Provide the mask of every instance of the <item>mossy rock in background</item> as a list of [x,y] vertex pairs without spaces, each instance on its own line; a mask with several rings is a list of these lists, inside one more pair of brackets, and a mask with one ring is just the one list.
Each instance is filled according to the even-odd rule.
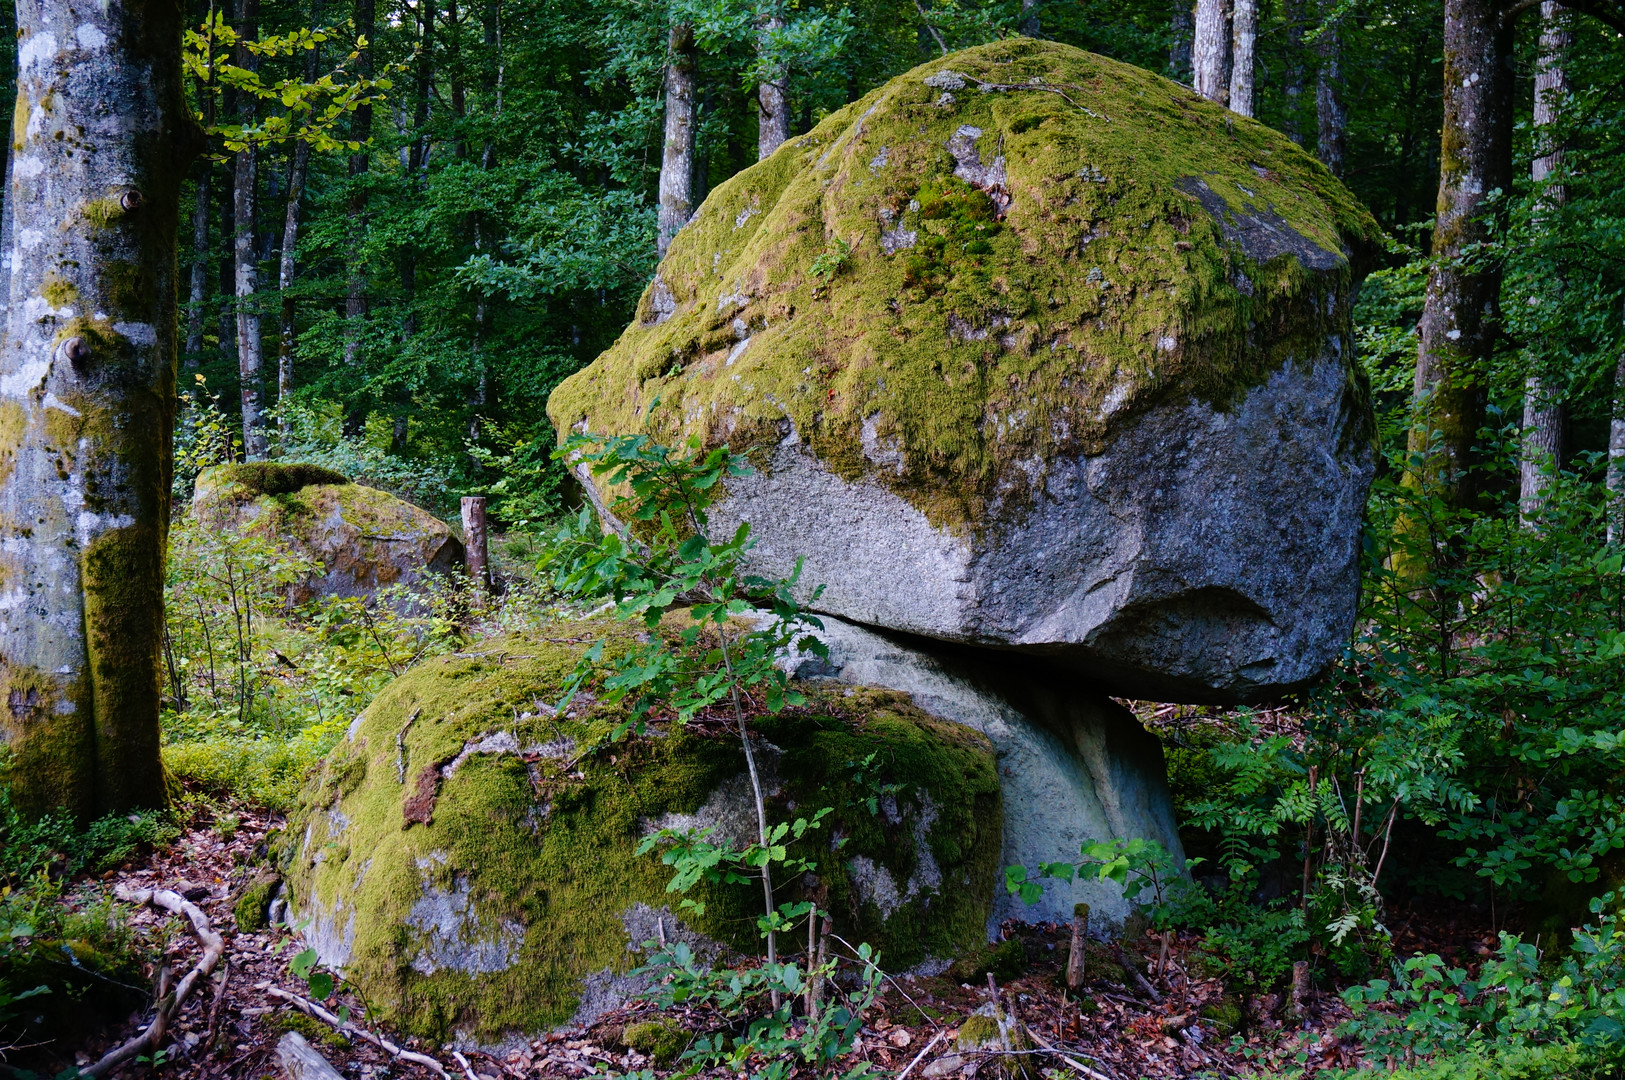
[[[706,910],[696,915],[665,889],[672,872],[654,856],[634,853],[642,837],[659,826],[715,825],[723,836],[754,837],[754,814],[739,740],[725,733],[666,727],[584,754],[618,718],[585,696],[561,716],[549,709],[594,634],[615,631],[598,623],[571,623],[529,636],[482,643],[472,654],[431,659],[404,674],[379,695],[312,779],[275,850],[308,941],[404,1029],[427,1036],[493,1040],[512,1032],[533,1033],[602,1012],[637,988],[635,948],[663,934],[716,957],[724,949],[756,950],[760,892],[755,884],[700,890]],[[840,689],[812,694],[806,707],[754,720],[772,821],[787,821],[831,806],[835,812],[792,851],[817,860],[817,875],[782,884],[781,901],[812,892],[848,940],[869,940],[892,969],[952,957],[983,940],[1000,868],[1001,801],[992,747],[975,731],[930,717],[892,693]],[[876,755],[859,783],[856,765]]]
[[759,448],[757,476],[731,480],[718,519],[750,521],[760,540],[751,557],[767,576],[788,576],[800,556],[820,610],[865,624],[962,642],[1020,648],[1064,661],[1123,697],[1225,702],[1269,697],[1314,678],[1342,649],[1357,601],[1359,528],[1373,465],[1370,405],[1354,359],[1351,298],[1381,236],[1373,219],[1326,169],[1284,136],[1151,73],[1056,43],[1012,38],[949,55],[895,78],[717,188],[675,239],[632,324],[610,349],[555,390],[547,406],[556,429]]
[[447,571],[464,560],[464,548],[449,526],[424,510],[383,491],[352,483],[339,473],[313,465],[262,462],[213,466],[198,475],[190,511],[193,519],[208,528],[230,529],[278,540],[295,552],[320,562],[321,570],[294,585],[290,597],[297,604],[318,596],[367,597],[391,585],[412,586],[428,574]]

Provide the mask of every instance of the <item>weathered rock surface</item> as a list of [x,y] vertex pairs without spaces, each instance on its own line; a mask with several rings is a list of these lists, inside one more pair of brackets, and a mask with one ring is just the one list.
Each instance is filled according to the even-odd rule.
[[391,585],[412,586],[430,573],[445,572],[464,560],[463,546],[446,523],[417,507],[380,490],[353,483],[334,471],[303,464],[252,463],[217,466],[205,470],[197,478],[191,512],[195,519],[212,526],[256,533],[281,540],[297,553],[320,561],[323,571],[294,585],[290,599],[299,604],[317,596],[367,597]]
[[[1183,857],[1160,743],[1125,709],[1093,687],[1033,659],[878,633],[832,618],[825,618],[821,636],[830,651],[827,659],[807,653],[788,661],[797,676],[902,691],[922,710],[981,732],[993,743],[1003,795],[1003,834],[1000,866],[1037,867],[1040,862],[1075,860],[1084,841],[1135,838],[1156,840],[1177,857]],[[1114,884],[1095,882],[1049,882],[1041,901],[1030,907],[1003,889],[1002,875],[988,886],[997,894],[988,926],[990,937],[1005,919],[1069,923],[1076,902],[1089,902],[1097,930],[1123,923],[1133,908]]]
[[1020,39],[995,43],[936,60],[893,80],[718,188],[674,242],[633,323],[613,347],[555,391],[548,410],[559,431],[633,432],[758,448],[758,474],[731,482],[720,517],[754,525],[759,569],[782,576],[803,556],[805,583],[827,585],[819,608],[854,621],[948,640],[1041,654],[1120,694],[1197,702],[1261,700],[1312,680],[1339,652],[1355,614],[1358,527],[1373,466],[1369,405],[1353,359],[1352,295],[1379,233],[1372,219],[1325,169],[1284,137],[1152,74],[1057,44]]
[[[586,698],[561,715],[550,710],[592,635],[620,630],[574,622],[532,636],[483,643],[474,655],[432,659],[405,673],[380,694],[314,776],[275,851],[292,897],[290,916],[324,960],[361,986],[371,1002],[412,1033],[490,1043],[512,1033],[534,1033],[614,1007],[644,985],[629,974],[649,940],[686,941],[701,955],[756,948],[759,885],[703,886],[690,896],[706,904],[698,914],[665,889],[673,870],[636,846],[656,828],[710,827],[739,843],[755,838],[754,810],[736,735],[665,729],[588,752],[620,716]],[[807,708],[755,721],[771,821],[791,821],[830,806],[834,812],[791,851],[817,860],[816,878],[782,882],[782,901],[809,887],[847,940],[870,940],[892,968],[948,960],[983,941],[1001,863],[1000,785],[989,740],[967,727],[930,716],[896,693],[835,686],[813,692]]]

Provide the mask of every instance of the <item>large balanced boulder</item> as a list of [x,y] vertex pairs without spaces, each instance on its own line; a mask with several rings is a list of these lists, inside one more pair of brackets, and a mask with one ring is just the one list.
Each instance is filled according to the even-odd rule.
[[221,465],[206,469],[197,477],[190,514],[204,527],[230,529],[274,539],[318,563],[321,569],[294,584],[289,599],[298,604],[318,596],[369,597],[390,586],[410,587],[423,581],[428,574],[446,572],[464,560],[464,548],[447,524],[420,508],[381,490],[354,483],[338,472],[312,465],[263,462]]
[[852,621],[941,639],[1039,653],[1123,695],[1201,702],[1261,700],[1306,683],[1341,650],[1357,600],[1357,535],[1373,464],[1370,407],[1354,361],[1350,304],[1379,233],[1371,217],[1325,169],[1283,136],[1148,72],[1057,44],[1016,38],[950,55],[892,80],[716,189],[674,241],[630,326],[612,348],[553,392],[548,411],[559,431],[647,432],[673,445],[688,437],[755,450],[756,475],[731,481],[719,516],[755,527],[757,568],[779,577],[805,557],[804,583],[826,585],[818,607]]
[[[390,684],[356,722],[308,785],[274,851],[291,891],[291,916],[326,964],[343,972],[392,1023],[426,1037],[489,1042],[595,1016],[644,984],[631,975],[649,941],[686,941],[703,956],[758,949],[759,885],[705,886],[687,896],[705,903],[701,913],[666,890],[673,871],[654,854],[636,854],[641,839],[659,828],[715,827],[715,836],[740,846],[755,839],[756,817],[739,736],[715,723],[688,728],[655,722],[645,735],[614,743],[604,739],[624,715],[584,695],[562,715],[552,709],[589,641],[616,630],[597,623],[570,623],[423,662]],[[1001,867],[1001,799],[992,744],[975,730],[928,715],[899,694],[847,686],[812,692],[805,707],[751,720],[771,823],[833,811],[789,853],[816,861],[814,873],[780,877],[778,900],[811,899],[830,912],[843,939],[874,943],[890,968],[945,962],[983,942]]]

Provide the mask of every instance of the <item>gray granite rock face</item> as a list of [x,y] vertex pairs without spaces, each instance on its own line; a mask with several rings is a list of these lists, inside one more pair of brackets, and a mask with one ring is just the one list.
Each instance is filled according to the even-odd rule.
[[[718,515],[725,530],[749,520],[759,541],[753,556],[758,571],[788,577],[798,556],[806,558],[801,582],[826,586],[816,608],[854,622],[945,640],[1041,655],[1123,696],[1200,704],[1266,700],[1311,681],[1338,655],[1350,631],[1357,603],[1360,524],[1374,465],[1365,398],[1351,382],[1341,340],[1334,338],[1313,362],[1287,364],[1224,411],[1199,401],[1167,402],[1127,418],[1101,454],[1031,461],[1024,489],[1003,490],[976,531],[938,529],[921,512],[877,482],[849,483],[818,461],[790,427],[764,471],[733,482]],[[865,441],[865,454],[878,462],[887,448]]]
[[[827,616],[820,636],[830,649],[827,660],[805,652],[786,661],[797,676],[905,691],[921,709],[980,731],[990,739],[997,753],[1004,808],[1002,867],[1076,858],[1084,841],[1138,837],[1154,840],[1182,858],[1160,744],[1129,712],[1084,680],[1030,657],[997,654],[877,633]],[[1004,920],[1070,921],[1075,902],[1089,902],[1097,929],[1120,924],[1133,910],[1116,885],[1096,882],[1049,883],[1041,900],[1031,908],[1005,892],[1001,875],[986,886],[997,895],[989,925],[990,936]]]

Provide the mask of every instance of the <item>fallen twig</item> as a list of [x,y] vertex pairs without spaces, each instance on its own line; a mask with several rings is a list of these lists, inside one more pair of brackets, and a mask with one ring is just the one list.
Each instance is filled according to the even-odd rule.
[[223,938],[215,932],[203,911],[177,893],[168,890],[132,889],[120,883],[113,891],[120,900],[140,905],[153,905],[185,917],[192,933],[204,950],[197,964],[175,986],[173,996],[169,996],[166,976],[161,974],[155,1005],[156,1012],[153,1020],[140,1034],[107,1052],[100,1060],[81,1070],[82,1076],[95,1077],[102,1075],[115,1066],[157,1045],[165,1033],[169,1019],[186,1000],[201,980],[207,978],[224,955],[225,947]]
[[433,1071],[444,1080],[450,1080],[443,1065],[432,1057],[401,1048],[391,1041],[343,1020],[317,1003],[276,987],[267,987],[265,992],[270,996],[286,1001],[308,1015],[326,1022],[347,1038],[358,1038],[368,1042],[397,1058],[418,1064]]
[[450,1051],[452,1056],[461,1067],[467,1080],[478,1080],[467,1058],[459,1051],[454,1049]]
[[1047,1041],[1031,1025],[1024,1025],[1027,1036],[1042,1049],[1053,1055],[1092,1080],[1117,1080],[1113,1076],[1093,1069]]
[[934,1047],[945,1038],[945,1031],[938,1031],[920,1052],[915,1056],[895,1080],[905,1080],[910,1073],[930,1051]]
[[1164,1000],[1162,994],[1153,987],[1145,977],[1133,964],[1128,958],[1119,945],[1113,943],[1111,947],[1116,961],[1125,973],[1139,990],[1154,1002],[1160,1003]]

